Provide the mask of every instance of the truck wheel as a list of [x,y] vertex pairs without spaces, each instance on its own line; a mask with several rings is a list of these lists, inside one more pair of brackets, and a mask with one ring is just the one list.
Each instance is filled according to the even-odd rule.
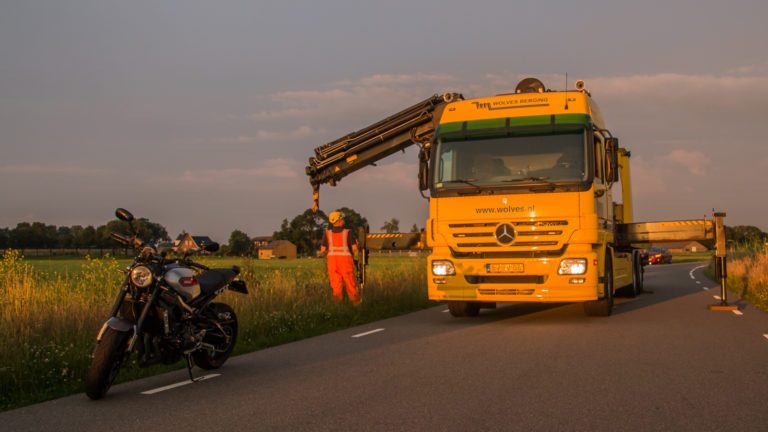
[[450,312],[453,317],[474,317],[479,314],[480,306],[477,302],[455,301],[448,301],[448,307]]
[[588,316],[610,316],[612,311],[614,301],[613,296],[613,281],[612,260],[610,256],[607,256],[606,259],[603,289],[604,298],[593,301],[588,301],[583,304],[585,314]]
[[622,296],[630,298],[635,298],[640,292],[638,276],[638,260],[639,256],[636,251],[632,251],[632,279],[631,284],[620,289]]
[[638,295],[643,292],[644,276],[644,272],[642,264],[642,257],[638,254],[637,254],[633,264],[633,284],[634,292]]

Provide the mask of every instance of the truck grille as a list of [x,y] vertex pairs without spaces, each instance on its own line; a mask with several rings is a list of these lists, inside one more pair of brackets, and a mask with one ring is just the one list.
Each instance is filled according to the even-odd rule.
[[518,251],[510,250],[488,251],[475,252],[473,251],[459,251],[450,247],[452,258],[470,259],[494,259],[517,258],[530,258],[534,259],[547,258],[555,258],[563,256],[567,249],[567,245],[563,245],[560,249],[552,250],[540,250]]
[[535,289],[502,289],[484,288],[480,288],[476,291],[481,295],[532,295],[535,291]]
[[515,228],[517,237],[511,245],[507,246],[500,245],[496,242],[494,231],[500,222],[457,223],[448,225],[450,236],[457,241],[456,247],[462,249],[485,248],[532,247],[551,246],[557,246],[565,232],[563,229],[546,229],[552,227],[563,227],[568,225],[568,220],[557,220],[553,221],[526,221],[510,222]]

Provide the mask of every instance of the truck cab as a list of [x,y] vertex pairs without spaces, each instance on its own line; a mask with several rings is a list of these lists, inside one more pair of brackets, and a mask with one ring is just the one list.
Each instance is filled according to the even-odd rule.
[[608,131],[597,105],[586,90],[554,92],[544,90],[543,85],[534,92],[522,92],[454,102],[446,106],[436,131],[430,162],[430,216],[426,225],[427,244],[433,249],[429,259],[429,299],[449,301],[453,315],[474,315],[480,307],[502,302],[588,302],[587,312],[608,310],[616,287],[632,284],[632,253],[618,253],[610,247],[614,240],[615,219],[612,189],[617,180],[618,156],[617,140]]

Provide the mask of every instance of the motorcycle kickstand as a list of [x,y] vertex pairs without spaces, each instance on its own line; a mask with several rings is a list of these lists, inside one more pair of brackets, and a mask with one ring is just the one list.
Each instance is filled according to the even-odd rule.
[[192,372],[193,365],[191,353],[186,355],[187,368],[190,381],[192,382],[196,382],[201,380],[201,378],[194,378]]

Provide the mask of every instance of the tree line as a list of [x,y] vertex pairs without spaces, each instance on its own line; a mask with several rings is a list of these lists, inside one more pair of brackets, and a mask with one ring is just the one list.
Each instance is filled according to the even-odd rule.
[[768,241],[768,233],[764,232],[755,226],[743,225],[737,225],[735,226],[726,226],[726,240],[742,244],[750,244],[755,242],[759,242],[763,243]]
[[[17,249],[76,249],[99,248],[114,248],[118,244],[109,236],[112,231],[126,234],[131,232],[127,223],[116,219],[96,227],[89,225],[58,226],[45,224],[40,222],[22,222],[17,224],[15,228],[0,228],[0,249],[12,248]],[[166,228],[145,218],[139,218],[133,222],[138,231],[138,236],[144,240],[153,243],[170,240]]]
[[[329,227],[327,214],[320,210],[315,213],[309,209],[289,220],[285,218],[282,222],[279,230],[273,232],[272,236],[273,240],[288,240],[297,246],[297,255],[314,256],[319,248],[324,233]],[[227,254],[240,256],[254,254],[253,245],[247,233],[240,230],[235,230],[230,235],[229,242],[224,250]],[[345,227],[357,235],[359,228],[368,227],[368,220],[358,212],[348,207],[337,209],[344,215]],[[380,230],[390,233],[399,232],[399,219],[393,218],[384,223]],[[419,232],[417,225],[413,224],[410,232]]]

